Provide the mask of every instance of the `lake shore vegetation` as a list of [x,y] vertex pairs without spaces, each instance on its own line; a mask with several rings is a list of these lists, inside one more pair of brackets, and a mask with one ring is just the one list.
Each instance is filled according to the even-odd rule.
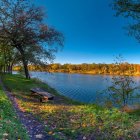
[[[55,73],[53,72],[64,73],[76,73],[83,74],[104,75],[124,75],[122,74],[129,75],[140,76],[140,64],[130,64],[127,62],[125,62],[120,64],[120,68],[124,70],[124,74],[120,69],[117,68],[118,66],[119,65],[114,63],[110,64],[94,64],[96,63],[90,64],[85,64],[87,63],[79,64],[60,64],[58,63],[41,66],[37,65],[29,65],[28,67],[30,71],[41,71],[50,72]],[[23,67],[20,65],[13,67],[13,70],[18,71],[23,71]]]
[[[122,56],[120,55],[116,57],[115,61],[115,66],[112,71],[115,73],[111,77],[111,83],[103,92],[102,90],[103,97],[104,99],[100,102],[108,103],[113,106],[121,108],[124,108],[130,106],[128,105],[133,106],[134,104],[138,104],[136,102],[134,103],[131,102],[135,99],[138,99],[139,97],[139,90],[138,92],[139,87],[136,83],[133,76],[132,76],[133,74],[134,76],[132,66],[128,71],[127,67],[124,66],[124,60]],[[116,75],[115,75],[118,70],[120,74]]]
[[[13,75],[7,74],[2,77],[3,81],[7,88],[12,91],[13,95],[16,96],[18,105],[21,110],[27,113],[31,113],[43,123],[46,127],[46,132],[56,138],[73,140],[80,139],[94,139],[92,138],[99,139],[119,139],[123,138],[128,139],[134,139],[138,137],[138,131],[136,135],[137,128],[135,128],[135,123],[139,120],[138,115],[138,110],[137,113],[133,112],[128,113],[115,108],[98,107],[98,105],[90,104],[85,104],[73,101],[65,97],[61,96],[58,92],[51,88],[47,85],[35,79],[28,80],[23,77],[19,75]],[[46,90],[51,93],[55,94],[55,100],[43,103],[38,102],[37,98],[31,96],[30,89],[39,85]]]

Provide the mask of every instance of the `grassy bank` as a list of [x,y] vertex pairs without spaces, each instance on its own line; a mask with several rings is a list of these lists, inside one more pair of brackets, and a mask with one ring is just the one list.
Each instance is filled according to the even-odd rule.
[[10,140],[14,140],[18,139],[25,140],[25,139],[27,140],[29,139],[25,130],[19,121],[13,108],[12,109],[12,105],[11,103],[4,92],[3,93],[1,86],[0,89],[0,139],[2,140],[6,140],[6,139]]
[[[51,88],[47,85],[39,81],[34,79],[28,80],[23,77],[19,75],[3,75],[3,81],[9,90],[12,90],[13,94],[17,97],[17,101],[21,110],[34,114],[46,127],[46,131],[51,135],[58,138],[66,140],[87,139],[93,139],[93,138],[101,140],[104,139],[104,140],[109,139],[111,140],[124,138],[130,140],[135,139],[136,135],[134,132],[134,125],[138,119],[139,113],[135,114],[136,113],[127,114],[129,113],[122,112],[117,109],[113,108],[113,109],[102,108],[96,105],[92,105],[82,104],[75,102],[64,97],[59,95],[55,90]],[[49,92],[55,95],[54,101],[50,101],[46,103],[39,103],[38,98],[36,97],[32,97],[29,90],[34,87],[40,87],[45,89]]]

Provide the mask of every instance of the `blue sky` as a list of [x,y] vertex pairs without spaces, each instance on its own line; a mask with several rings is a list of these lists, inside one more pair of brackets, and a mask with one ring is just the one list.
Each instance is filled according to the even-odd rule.
[[56,60],[53,62],[64,63],[75,63],[73,64],[82,63],[112,63],[114,59],[114,56],[121,54],[128,62],[133,63],[140,63],[140,44],[132,37],[127,37],[127,31],[122,28],[130,22],[122,17],[115,17],[114,15],[115,13],[109,5],[113,0],[33,0],[37,5],[45,7],[47,14],[48,18],[46,20],[47,23],[63,33],[65,37],[65,45],[62,51],[60,51],[56,56]]

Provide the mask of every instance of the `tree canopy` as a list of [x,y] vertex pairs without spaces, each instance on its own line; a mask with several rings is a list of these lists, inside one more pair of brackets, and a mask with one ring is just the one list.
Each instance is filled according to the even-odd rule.
[[3,46],[10,47],[12,51],[16,49],[19,53],[19,61],[22,61],[24,67],[26,78],[30,78],[28,70],[28,64],[34,63],[35,64],[45,64],[49,61],[47,59],[52,60],[54,56],[53,53],[57,51],[57,47],[55,46],[63,46],[64,37],[63,37],[62,33],[59,32],[53,28],[48,26],[44,21],[45,15],[42,8],[38,7],[37,7],[27,0],[1,0],[0,3],[0,37],[1,47]]

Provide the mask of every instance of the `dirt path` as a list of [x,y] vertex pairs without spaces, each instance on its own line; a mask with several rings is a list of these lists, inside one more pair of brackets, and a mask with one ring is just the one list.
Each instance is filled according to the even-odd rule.
[[36,119],[32,114],[24,112],[20,110],[16,101],[16,97],[12,96],[12,93],[7,90],[4,85],[1,79],[0,80],[0,84],[1,84],[3,89],[9,98],[12,103],[17,115],[19,118],[19,119],[26,129],[28,133],[31,140],[55,140],[57,139],[53,138],[46,133],[45,130],[45,126],[43,126],[43,124]]

